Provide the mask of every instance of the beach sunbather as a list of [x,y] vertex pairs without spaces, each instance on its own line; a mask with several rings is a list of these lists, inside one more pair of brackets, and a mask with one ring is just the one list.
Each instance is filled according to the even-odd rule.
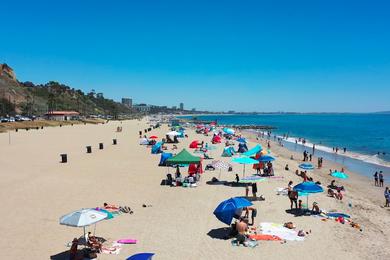
[[72,242],[72,245],[69,252],[69,260],[79,260],[83,259],[83,257],[78,255],[77,253],[78,251],[78,242],[79,242],[77,238],[74,238]]
[[319,207],[317,202],[313,202],[312,210],[312,214],[320,214],[321,212],[320,208]]
[[248,220],[241,217],[239,222],[236,225],[236,229],[238,234],[236,236],[237,241],[237,245],[244,244],[242,245],[247,246],[247,238],[246,233],[248,229]]

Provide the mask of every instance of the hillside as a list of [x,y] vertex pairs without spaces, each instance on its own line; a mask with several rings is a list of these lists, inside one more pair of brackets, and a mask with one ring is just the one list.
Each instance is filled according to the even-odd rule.
[[[44,84],[36,85],[31,82],[20,82],[6,74],[0,72],[0,116],[17,114],[30,115],[42,115],[49,111],[58,110],[72,110],[80,112],[83,115],[99,114],[108,115],[115,117],[119,114],[128,114],[133,113],[131,109],[113,100],[104,98],[103,93],[96,93],[93,89],[90,93],[85,93],[60,83],[53,81]],[[13,72],[12,70],[7,66]]]

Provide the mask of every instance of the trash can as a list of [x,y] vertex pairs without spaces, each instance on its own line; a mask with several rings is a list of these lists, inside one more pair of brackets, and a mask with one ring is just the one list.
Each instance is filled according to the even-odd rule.
[[62,154],[60,155],[61,157],[61,163],[67,163],[67,154]]
[[113,139],[113,145],[117,145],[117,139]]
[[102,150],[104,148],[103,143],[99,143],[99,149]]
[[87,152],[88,153],[92,153],[92,149],[91,146],[86,146]]

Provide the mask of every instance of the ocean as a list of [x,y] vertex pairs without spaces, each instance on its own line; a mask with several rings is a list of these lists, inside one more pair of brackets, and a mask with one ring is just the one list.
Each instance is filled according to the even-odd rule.
[[[319,152],[324,158],[345,164],[349,169],[368,176],[372,176],[372,171],[379,170],[383,170],[386,175],[390,175],[390,114],[264,114],[260,115],[211,115],[197,116],[198,119],[210,121],[216,120],[218,124],[229,125],[267,125],[277,127],[272,132],[272,139],[274,135],[281,136],[286,134],[290,137],[282,142],[289,149],[300,151],[305,149],[311,151],[312,144],[316,144],[317,157]],[[300,144],[296,145],[294,140],[300,138],[305,138],[307,142],[305,147]],[[333,151],[332,147],[338,147],[341,151],[336,155]],[[347,153],[343,154],[342,148],[347,148]]]

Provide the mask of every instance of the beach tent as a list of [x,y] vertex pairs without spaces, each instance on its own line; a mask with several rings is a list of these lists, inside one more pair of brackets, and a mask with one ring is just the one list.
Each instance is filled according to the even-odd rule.
[[156,143],[153,147],[152,145],[151,153],[153,154],[157,154],[162,152],[162,148],[161,145],[162,147],[162,142],[160,142]]
[[225,147],[223,151],[221,156],[224,157],[232,157],[235,153],[234,148],[232,147]]
[[196,148],[194,149],[198,148],[199,141],[197,140],[195,140],[191,142],[189,146],[189,148],[194,148],[192,149]]
[[202,162],[198,163],[200,164],[191,163],[189,166],[188,171],[189,174],[195,174],[197,173],[198,165],[200,165],[198,173],[201,174],[203,173],[203,169]]
[[255,147],[243,153],[246,156],[252,156],[260,152],[261,152],[262,149],[261,145],[256,145]]
[[163,153],[165,152],[161,153],[160,162],[159,161],[159,166],[166,166],[166,160],[174,156],[173,155],[172,153]]
[[166,160],[166,164],[169,165],[185,164],[189,164],[193,163],[195,164],[199,164],[201,160],[201,158],[193,155],[189,153],[186,149],[183,149],[182,151],[175,156],[170,158]]
[[214,135],[213,139],[212,137],[212,142],[213,144],[220,143],[222,142],[220,141],[222,141],[220,136],[216,135]]
[[148,139],[146,138],[141,138],[139,142],[140,145],[148,145],[149,143]]
[[238,151],[236,152],[240,153],[244,153],[248,151],[247,145],[244,143],[239,143],[238,147]]

